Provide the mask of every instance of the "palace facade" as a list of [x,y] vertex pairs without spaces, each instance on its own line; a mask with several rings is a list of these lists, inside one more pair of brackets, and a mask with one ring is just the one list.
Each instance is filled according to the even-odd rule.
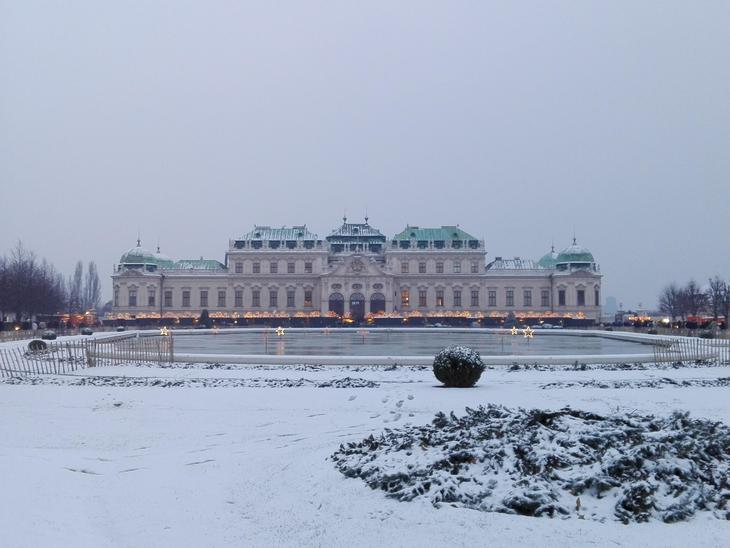
[[349,223],[345,217],[343,224],[322,240],[304,225],[278,228],[258,226],[238,239],[230,240],[223,262],[209,259],[176,260],[143,249],[140,244],[123,254],[113,273],[113,308],[109,319],[197,318],[205,308],[213,318],[230,319],[250,318],[336,317],[358,321],[368,318],[456,317],[500,320],[512,315],[520,318],[599,321],[601,274],[592,254],[575,242],[557,254],[554,249],[536,262],[528,259],[496,257],[489,263],[484,242],[454,225],[431,228],[408,226],[390,239],[368,223]]

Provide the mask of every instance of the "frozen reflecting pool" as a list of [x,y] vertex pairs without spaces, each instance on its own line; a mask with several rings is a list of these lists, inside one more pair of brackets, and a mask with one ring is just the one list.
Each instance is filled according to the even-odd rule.
[[476,330],[459,331],[406,329],[402,330],[353,330],[333,329],[329,331],[308,331],[284,330],[283,335],[278,336],[275,331],[229,332],[222,331],[216,334],[175,334],[175,352],[199,354],[246,354],[360,356],[386,356],[390,355],[413,356],[433,355],[446,346],[454,344],[469,346],[484,355],[532,355],[625,354],[651,352],[650,347],[639,342],[565,333],[547,333],[536,330],[533,338],[525,338],[522,333],[513,336],[509,331],[499,333]]

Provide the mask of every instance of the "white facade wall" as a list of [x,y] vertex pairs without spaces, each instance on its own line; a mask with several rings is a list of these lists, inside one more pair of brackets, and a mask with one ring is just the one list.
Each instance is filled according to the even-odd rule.
[[[342,295],[344,313],[349,314],[352,299],[364,298],[364,315],[370,314],[379,294],[385,299],[385,313],[408,314],[416,311],[425,316],[453,313],[560,315],[600,320],[600,295],[601,275],[594,269],[572,269],[564,271],[538,268],[485,270],[486,254],[482,241],[476,249],[403,249],[386,244],[383,253],[330,253],[326,243],[309,250],[298,244],[295,249],[270,247],[236,249],[232,241],[226,256],[226,268],[217,271],[199,270],[164,270],[152,272],[132,269],[120,269],[112,275],[114,288],[113,314],[120,317],[175,316],[197,317],[204,307],[212,314],[232,317],[255,312],[294,314],[328,313],[332,294]],[[579,291],[583,291],[584,303],[579,303]],[[566,301],[561,303],[561,291]]]

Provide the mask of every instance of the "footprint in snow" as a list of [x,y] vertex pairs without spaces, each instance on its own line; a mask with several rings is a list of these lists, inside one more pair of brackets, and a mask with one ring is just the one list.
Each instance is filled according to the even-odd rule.
[[410,400],[413,400],[414,399],[414,395],[412,394],[410,394],[406,397]]
[[85,469],[76,469],[68,467],[65,467],[65,469],[73,472],[91,475],[101,475],[93,471]]
[[396,403],[396,407],[398,408],[401,408],[403,406],[404,400],[400,400]]
[[351,395],[350,397],[349,395],[348,401],[352,401],[356,399],[358,397],[355,395]]
[[386,403],[389,401],[389,396],[386,396],[380,401],[385,404]]
[[203,464],[216,461],[214,460],[216,459],[207,459],[207,460],[191,462],[190,463],[186,463],[187,466],[194,465]]

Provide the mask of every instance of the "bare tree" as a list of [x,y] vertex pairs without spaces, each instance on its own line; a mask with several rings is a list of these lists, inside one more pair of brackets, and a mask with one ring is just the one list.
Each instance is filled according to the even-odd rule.
[[706,295],[707,302],[712,313],[714,320],[717,321],[723,310],[724,299],[727,288],[727,283],[718,276],[714,276],[716,277],[709,279],[709,286]]
[[673,322],[677,317],[681,316],[681,291],[673,281],[663,289],[659,296],[659,308],[662,313],[669,316]]
[[96,264],[92,261],[89,262],[85,278],[83,297],[83,306],[84,310],[96,310],[99,306],[101,287]]
[[76,264],[75,270],[73,275],[69,280],[69,312],[78,312],[82,311],[83,303],[83,263],[79,260]]
[[26,249],[20,241],[11,252],[9,257],[0,257],[0,314],[4,316],[9,313],[13,313],[18,319],[24,318],[30,318],[39,313],[56,313],[62,310],[65,300],[65,292],[62,282],[62,276],[56,272],[52,265],[43,260],[39,262],[34,253]]
[[725,329],[730,328],[730,283],[726,282],[725,285],[722,296],[721,305],[720,309],[724,317]]
[[707,297],[706,293],[702,291],[700,287],[694,280],[691,280],[682,288],[681,293],[680,300],[683,317],[692,316],[698,316],[706,309],[707,301]]

